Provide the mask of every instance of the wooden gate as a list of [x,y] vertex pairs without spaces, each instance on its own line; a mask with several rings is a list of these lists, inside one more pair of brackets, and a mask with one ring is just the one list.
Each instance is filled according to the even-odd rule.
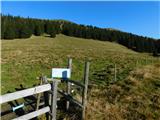
[[[77,105],[82,108],[82,120],[86,119],[85,118],[85,110],[87,103],[87,94],[88,86],[89,68],[89,62],[86,62],[85,65],[84,75],[84,79],[83,84],[82,84],[76,80],[67,79],[62,83],[66,83],[67,88],[66,91],[63,91],[58,89],[58,84],[64,80],[49,78],[45,77],[47,76],[42,76],[41,79],[43,83],[45,84],[34,87],[19,91],[11,93],[10,93],[0,96],[0,104],[6,103],[12,101],[30,96],[32,95],[44,93],[44,107],[40,109],[38,109],[39,107],[34,111],[30,113],[24,115],[14,119],[15,120],[24,120],[31,119],[40,115],[45,114],[46,114],[46,116],[47,120],[56,120],[56,114],[57,108],[56,110],[57,104],[57,94],[60,93],[66,100],[67,101],[66,106],[66,110],[68,110],[71,102],[75,103]],[[82,98],[81,102],[80,102],[72,97],[74,96],[71,96],[71,83],[78,86],[82,88]],[[68,68],[72,69],[72,59],[69,59],[68,62]],[[19,109],[20,105],[16,108]],[[40,99],[40,97],[37,98]],[[39,102],[36,103],[39,104]]]

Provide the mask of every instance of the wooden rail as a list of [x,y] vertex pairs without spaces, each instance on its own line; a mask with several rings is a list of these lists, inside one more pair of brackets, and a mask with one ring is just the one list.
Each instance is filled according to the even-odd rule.
[[72,80],[68,79],[68,82],[72,83],[83,88],[86,86],[84,85],[79,82]]
[[48,105],[47,107],[45,107],[36,111],[32,112],[27,114],[14,119],[12,120],[28,120],[36,117],[37,116],[41,115],[50,111],[50,109]]
[[[49,99],[46,99],[48,100],[43,103],[45,103],[45,107],[35,111],[19,117],[12,120],[24,120],[31,119],[38,116],[46,113],[46,116],[51,115],[51,120],[56,120],[56,113],[57,97],[57,91],[58,83],[59,81],[54,80],[53,79],[51,84],[47,83],[48,84],[41,85],[31,88],[30,88],[23,90],[12,93],[10,93],[0,96],[0,104],[1,104],[11,101],[22,98],[33,95],[38,94],[44,92],[44,93],[48,92],[47,93],[51,92],[53,94],[49,94],[51,95],[52,102],[51,100],[51,105],[47,104],[49,103]],[[48,116],[47,118],[49,118]]]
[[50,90],[51,90],[51,85],[49,84],[44,84],[46,85],[41,85],[36,87],[23,90],[12,93],[10,93],[0,96],[0,104],[1,104],[11,101],[21,98],[36,94]]

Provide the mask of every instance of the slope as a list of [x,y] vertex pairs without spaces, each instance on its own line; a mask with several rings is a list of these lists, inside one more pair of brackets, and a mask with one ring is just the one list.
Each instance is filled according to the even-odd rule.
[[[32,85],[37,83],[36,77],[43,73],[50,77],[51,67],[66,67],[66,62],[68,57],[72,57],[74,59],[73,70],[72,78],[82,79],[83,75],[82,76],[83,70],[83,63],[86,58],[91,60],[91,65],[90,76],[91,82],[96,82],[98,78],[94,75],[104,69],[109,65],[113,65],[113,63],[117,63],[118,68],[124,68],[120,70],[121,76],[117,79],[121,79],[125,77],[129,71],[133,69],[137,63],[137,60],[139,60],[139,65],[146,64],[146,59],[150,63],[158,60],[146,54],[141,54],[128,49],[125,47],[115,43],[98,41],[94,40],[89,40],[78,38],[65,36],[60,34],[56,38],[43,37],[43,36],[39,37],[33,36],[28,39],[24,39],[8,40],[2,41],[2,84],[1,82],[2,93],[6,93],[9,90],[14,91],[14,88],[19,86],[19,84],[23,84],[26,87],[31,87]],[[110,79],[112,79],[112,75],[111,77]]]
[[117,83],[101,88],[95,88],[90,91],[89,97],[89,101],[87,111],[88,109],[86,120],[118,120],[140,120],[138,119],[145,120],[159,120],[160,116],[160,64],[156,64],[154,65],[148,65],[141,68],[138,68],[131,72],[125,80],[117,82]]

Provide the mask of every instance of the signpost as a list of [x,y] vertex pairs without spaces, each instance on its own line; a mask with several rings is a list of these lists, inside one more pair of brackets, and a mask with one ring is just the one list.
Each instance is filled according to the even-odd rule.
[[67,79],[71,77],[71,70],[68,68],[52,68],[52,78],[56,78]]

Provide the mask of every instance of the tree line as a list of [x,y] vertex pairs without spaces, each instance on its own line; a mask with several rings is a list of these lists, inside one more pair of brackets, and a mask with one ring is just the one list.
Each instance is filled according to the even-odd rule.
[[61,23],[58,21],[44,20],[38,19],[24,18],[17,16],[19,17],[15,17],[10,15],[1,15],[1,38],[3,39],[7,39],[24,38],[28,38],[32,36],[30,35],[34,35],[39,36],[45,33],[51,35],[49,36],[54,37],[57,36],[55,35],[60,33],[60,31],[59,27]]
[[49,35],[54,38],[57,34],[61,34],[59,33],[69,36],[79,37],[81,38],[92,39],[104,41],[116,42],[129,48],[130,49],[140,52],[145,52],[157,54],[160,53],[160,40],[156,40],[152,38],[140,36],[134,34],[111,29],[99,28],[94,26],[88,25],[80,25],[72,22],[61,20],[47,20],[39,19],[27,18],[23,18],[18,16],[4,15],[1,14],[1,39],[7,39],[24,38],[28,38],[32,36],[30,35],[34,35],[39,36],[44,34],[45,33]]

